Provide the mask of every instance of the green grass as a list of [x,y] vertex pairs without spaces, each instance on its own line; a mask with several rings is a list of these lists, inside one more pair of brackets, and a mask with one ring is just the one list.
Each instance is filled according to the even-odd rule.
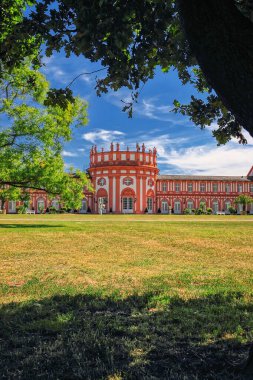
[[7,215],[0,217],[0,300],[2,304],[0,311],[0,378],[27,379],[34,378],[57,379],[240,379],[245,378],[238,370],[238,363],[245,361],[253,333],[253,276],[253,216],[198,216],[132,215],[119,216],[73,215]]

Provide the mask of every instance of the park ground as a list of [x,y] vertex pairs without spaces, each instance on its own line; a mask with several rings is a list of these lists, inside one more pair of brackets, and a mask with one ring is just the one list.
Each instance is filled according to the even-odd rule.
[[0,379],[105,379],[109,380],[138,379],[225,379],[250,379],[252,375],[244,376],[240,370],[247,356],[253,335],[253,216],[101,215],[0,215]]

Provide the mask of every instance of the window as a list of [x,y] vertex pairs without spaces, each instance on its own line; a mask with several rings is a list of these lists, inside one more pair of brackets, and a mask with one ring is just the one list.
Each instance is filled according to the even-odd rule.
[[206,210],[206,200],[205,199],[201,199],[199,203],[199,208],[203,209],[201,210]]
[[37,208],[38,212],[42,213],[44,211],[45,207],[45,201],[43,199],[39,199],[37,202]]
[[176,192],[180,192],[180,183],[176,183],[175,186],[175,190]]
[[162,191],[165,192],[166,192],[168,187],[167,188],[167,184],[168,183],[164,182],[162,184]]
[[174,206],[174,213],[176,214],[180,214],[181,212],[181,205],[180,201],[175,201]]
[[228,193],[230,192],[230,184],[225,184],[225,192]]
[[154,183],[155,182],[151,179],[148,180],[148,185],[151,187],[153,187]]
[[108,202],[107,199],[107,197],[99,197],[97,203],[98,201],[98,212],[101,213],[106,213],[106,206]]
[[133,184],[133,179],[129,177],[127,177],[123,179],[123,184],[127,186],[129,186]]
[[162,205],[161,209],[161,212],[164,213],[168,213],[168,202],[166,201],[162,201],[161,207]]
[[217,213],[219,210],[219,205],[217,200],[216,200],[214,201],[213,201],[212,205],[212,209],[214,213]]
[[192,200],[188,200],[190,201],[187,201],[187,207],[190,211],[194,208],[194,204]]
[[133,211],[133,198],[131,197],[123,197],[122,204],[123,202],[123,212],[126,213],[132,213]]
[[253,193],[253,184],[250,184],[250,192]]
[[188,183],[188,192],[192,192],[193,190],[193,184],[192,183]]
[[243,191],[243,187],[242,184],[238,184],[237,189],[238,192],[242,192]]
[[16,201],[9,201],[8,204],[8,212],[11,213],[15,213],[16,211]]
[[148,212],[152,212],[153,210],[153,199],[150,197],[148,197],[147,200],[147,206]]
[[55,200],[52,200],[51,205],[51,207],[53,207],[57,210],[59,210],[59,201],[57,199],[53,199]]
[[[212,186],[213,193],[214,192],[218,192],[218,184],[217,183],[213,183]],[[218,211],[218,210],[217,209],[217,211]]]
[[205,192],[206,190],[206,185],[202,183],[200,185],[200,192]]
[[229,208],[231,204],[229,200],[225,201],[225,211],[228,211],[228,207]]
[[87,211],[87,200],[85,199],[82,200],[82,205],[80,211],[80,213],[86,213]]

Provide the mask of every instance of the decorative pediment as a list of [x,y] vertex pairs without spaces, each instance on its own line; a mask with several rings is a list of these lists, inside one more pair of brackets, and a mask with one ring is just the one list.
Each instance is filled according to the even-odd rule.
[[247,173],[247,177],[253,177],[253,166],[252,166],[248,174]]

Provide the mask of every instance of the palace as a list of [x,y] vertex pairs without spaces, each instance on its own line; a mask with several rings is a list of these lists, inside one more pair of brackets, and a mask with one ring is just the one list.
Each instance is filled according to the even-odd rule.
[[[211,208],[214,213],[228,213],[228,209],[233,203],[235,198],[241,194],[253,195],[253,165],[247,176],[211,176],[189,175],[160,175],[157,165],[157,153],[156,148],[146,150],[144,145],[137,144],[135,150],[120,150],[120,145],[111,143],[110,151],[98,151],[96,146],[91,148],[90,155],[90,165],[88,170],[95,193],[84,191],[84,199],[80,213],[134,213],[139,214],[160,212],[164,214],[169,213],[182,214],[185,208],[192,210],[199,207],[200,203],[204,202],[207,208]],[[37,213],[42,209],[46,210],[49,206],[59,207],[59,200],[49,201],[45,193],[41,191],[31,192],[31,203],[29,207]],[[12,213],[16,212],[16,202],[8,201],[7,212]],[[253,214],[253,204],[250,204],[247,211]],[[238,213],[242,210],[239,204]]]

